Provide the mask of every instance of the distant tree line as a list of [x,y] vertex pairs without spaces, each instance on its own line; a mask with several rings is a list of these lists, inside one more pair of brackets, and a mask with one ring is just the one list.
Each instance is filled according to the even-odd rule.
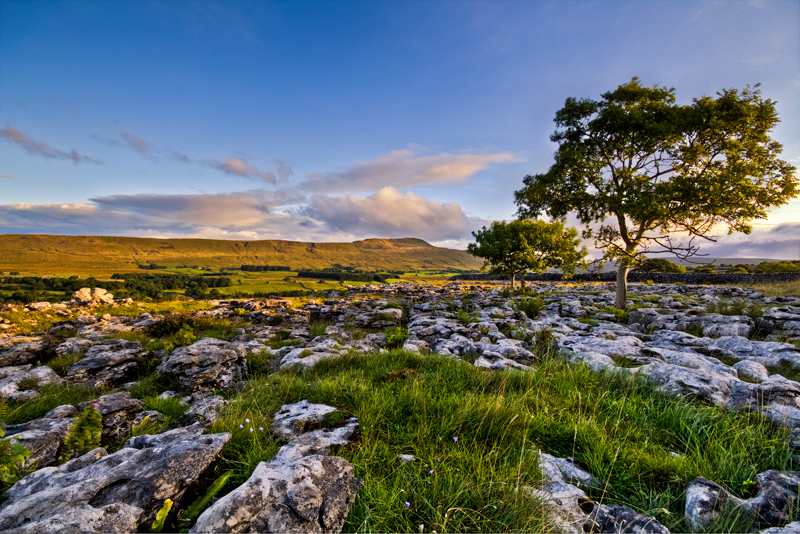
[[380,273],[357,271],[345,271],[328,268],[320,270],[311,270],[299,271],[297,276],[305,278],[314,278],[343,281],[373,282],[374,281],[383,283],[388,279],[396,275],[389,273]]
[[291,266],[281,266],[259,265],[241,265],[241,270],[250,272],[273,271],[292,271]]

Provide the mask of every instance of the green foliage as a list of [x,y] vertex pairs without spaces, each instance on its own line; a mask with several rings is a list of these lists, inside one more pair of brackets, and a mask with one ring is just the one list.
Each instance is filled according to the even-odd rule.
[[463,309],[459,309],[455,318],[465,326],[467,326],[472,323],[478,322],[479,318],[477,314],[471,313]]
[[405,342],[408,338],[408,332],[406,328],[400,327],[396,327],[391,329],[387,330],[385,336],[387,348],[394,349],[401,348]]
[[89,406],[76,416],[73,424],[65,440],[63,448],[64,452],[61,458],[64,462],[72,457],[81,455],[100,446],[102,429],[103,427],[102,416],[96,407]]
[[735,315],[745,315],[754,319],[763,315],[763,306],[754,303],[750,304],[743,299],[739,299],[733,302],[720,301],[716,302],[709,302],[706,306],[707,313],[715,313],[732,316]]
[[128,438],[144,435],[150,435],[157,434],[164,426],[158,421],[150,421],[150,416],[148,415],[138,424],[132,424],[128,434]]
[[334,323],[330,321],[316,319],[309,322],[309,332],[312,337],[315,337],[325,335],[325,331],[327,327],[333,325]]
[[44,384],[39,390],[39,396],[25,401],[9,403],[7,411],[3,417],[3,423],[8,424],[19,424],[40,418],[46,413],[56,407],[67,404],[75,404],[93,399],[106,392],[106,390],[78,385],[52,384]]
[[469,244],[467,250],[470,254],[485,259],[484,268],[489,267],[492,274],[507,274],[511,276],[513,289],[515,275],[529,271],[541,274],[551,267],[561,269],[565,276],[571,276],[577,268],[585,264],[584,259],[587,254],[585,247],[578,249],[580,241],[574,228],[565,228],[562,221],[547,222],[540,220],[515,220],[509,223],[498,221],[493,222],[488,230],[485,226],[480,231],[472,233],[477,242]]
[[753,272],[758,273],[796,272],[800,271],[800,261],[779,261],[773,262],[765,261],[760,263],[753,268]]
[[606,306],[598,310],[598,313],[605,313],[612,314],[616,316],[616,322],[622,324],[627,324],[629,318],[628,311],[609,306]]
[[636,267],[636,271],[641,272],[657,272],[682,274],[686,272],[686,268],[663,258],[644,258],[641,264]]
[[190,527],[204,510],[210,501],[225,485],[233,473],[226,472],[215,480],[203,496],[198,497],[189,507],[179,512],[177,526],[180,529],[185,529]]
[[[20,469],[26,458],[31,455],[30,451],[20,443],[13,443],[8,439],[2,439],[5,435],[5,431],[0,426],[0,495],[20,479]],[[3,404],[2,408],[6,407]]]
[[715,274],[716,272],[713,268],[705,266],[701,266],[693,269],[693,272],[699,274]]
[[164,529],[164,524],[171,509],[174,502],[170,499],[166,499],[162,507],[157,514],[156,518],[151,526],[151,532],[159,533]]
[[512,308],[517,312],[524,312],[528,318],[532,319],[538,316],[538,315],[545,306],[544,300],[538,297],[532,297],[522,296],[519,301],[512,303]]
[[705,96],[694,99],[691,105],[675,104],[675,90],[664,87],[645,87],[635,78],[602,96],[602,100],[568,98],[563,108],[556,113],[555,122],[559,129],[550,138],[559,145],[553,166],[545,173],[524,177],[524,188],[514,193],[521,217],[537,217],[543,213],[560,220],[573,210],[585,227],[583,238],[593,238],[607,260],[615,260],[620,265],[616,306],[624,309],[627,268],[651,247],[664,247],[685,257],[697,252],[691,242],[676,243],[670,239],[675,232],[686,232],[692,237],[705,235],[717,224],[726,224],[731,232],[751,233],[750,220],[766,218],[770,208],[784,204],[799,193],[795,167],[777,157],[783,148],[768,135],[778,122],[776,103],[762,98],[759,90],[722,90],[716,98]]

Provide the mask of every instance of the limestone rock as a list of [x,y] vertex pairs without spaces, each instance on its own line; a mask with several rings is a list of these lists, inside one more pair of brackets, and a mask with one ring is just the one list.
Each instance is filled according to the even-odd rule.
[[135,374],[139,362],[152,353],[144,349],[139,341],[130,341],[119,339],[109,339],[98,343],[90,347],[83,358],[77,362],[67,367],[65,380],[70,383],[88,383],[98,387],[112,386],[125,382]]
[[504,357],[500,354],[495,352],[484,351],[478,359],[475,360],[474,365],[477,367],[485,368],[493,370],[516,369],[526,371],[530,371],[532,367],[518,363],[513,360]]
[[272,432],[278,437],[284,440],[289,441],[300,436],[304,425],[308,423],[321,423],[327,413],[335,412],[336,408],[330,406],[319,404],[311,404],[307,400],[303,400],[296,403],[282,406],[279,411],[275,414],[273,423],[271,427]]
[[25,459],[22,468],[27,469],[35,464],[38,469],[52,464],[58,459],[59,449],[63,444],[75,420],[68,417],[66,418],[45,418],[37,419],[19,426],[7,428],[5,437],[13,442],[18,442],[24,446],[31,452],[31,456]]
[[175,423],[179,426],[188,426],[196,422],[200,422],[207,427],[211,425],[219,419],[221,409],[226,402],[223,397],[216,395],[202,398],[193,404]]
[[[85,520],[98,531],[137,531],[150,526],[166,498],[178,503],[188,487],[193,484],[217,457],[223,446],[231,438],[230,433],[202,435],[202,424],[153,436],[142,436],[126,443],[126,447],[110,455],[103,449],[97,449],[58,467],[48,467],[32,472],[9,489],[6,493],[7,501],[0,506],[0,530],[5,531],[33,523],[73,525]],[[122,514],[111,513],[112,509]]]
[[37,341],[35,342],[24,342],[5,350],[4,352],[0,353],[0,367],[26,365],[24,364],[34,363],[42,357],[42,353],[44,349],[42,342]]
[[319,455],[313,455],[286,462],[274,463],[261,462],[246,483],[222,498],[201,514],[191,532],[201,533],[256,532],[270,533],[295,532],[340,532],[358,490],[363,482],[354,476],[354,467],[342,458]]
[[[49,367],[45,366],[41,366],[30,369],[20,371],[0,380],[0,397],[7,398],[13,400],[26,400],[34,397],[38,395],[38,389],[45,384],[58,383],[62,379]],[[24,381],[36,382],[32,386],[20,388],[20,384]]]
[[710,526],[720,515],[733,508],[739,508],[746,512],[746,506],[744,501],[730,494],[715,482],[702,477],[698,477],[690,483],[685,495],[686,502],[685,507],[685,520],[691,532],[698,532]]
[[191,345],[177,349],[157,367],[158,373],[175,377],[179,380],[182,388],[188,391],[206,390],[216,388],[224,389],[231,388],[245,377],[247,372],[246,353],[244,348],[236,344],[212,338],[204,338]]
[[89,406],[97,405],[96,407],[102,416],[103,427],[102,434],[105,439],[116,440],[123,438],[127,435],[136,417],[142,411],[142,400],[132,398],[130,392],[121,392],[102,396],[96,399],[81,403],[77,406],[78,410],[82,411]]

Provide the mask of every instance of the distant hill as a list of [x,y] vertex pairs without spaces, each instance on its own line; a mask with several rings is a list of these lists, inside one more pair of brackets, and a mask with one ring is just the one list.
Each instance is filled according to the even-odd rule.
[[483,262],[464,251],[435,247],[420,239],[413,238],[395,239],[371,239],[349,243],[311,243],[276,240],[252,241],[234,241],[203,239],[162,239],[95,236],[16,235],[0,235],[0,271],[7,273],[14,270],[41,273],[101,274],[136,271],[139,265],[150,263],[172,267],[197,265],[211,268],[237,267],[243,264],[268,265],[287,265],[295,269],[318,269],[337,265],[366,270],[479,269]]

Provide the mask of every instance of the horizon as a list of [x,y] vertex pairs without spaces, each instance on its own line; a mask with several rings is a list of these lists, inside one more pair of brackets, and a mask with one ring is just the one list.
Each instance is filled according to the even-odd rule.
[[[39,3],[0,0],[0,230],[5,234],[73,235],[243,241],[283,240],[321,243],[416,237],[436,246],[463,250],[480,227],[514,216],[513,194],[525,175],[546,171],[553,161],[553,118],[568,97],[595,98],[636,76],[646,85],[675,87],[678,104],[728,88],[760,86],[763,96],[776,101],[781,122],[770,135],[785,148],[781,158],[800,167],[800,47],[785,44],[800,42],[800,6],[790,1],[692,2],[428,2],[55,2]],[[754,224],[753,234],[722,235],[717,243],[703,243],[699,252],[717,257],[800,259],[800,200],[796,198]]]

